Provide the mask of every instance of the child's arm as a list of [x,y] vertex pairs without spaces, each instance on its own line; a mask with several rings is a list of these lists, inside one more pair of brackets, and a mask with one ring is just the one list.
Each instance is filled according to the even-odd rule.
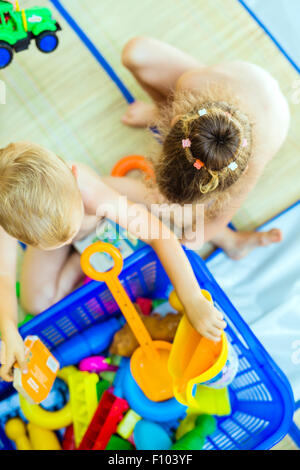
[[18,332],[17,323],[17,305],[15,285],[16,283],[16,264],[17,242],[12,238],[6,234],[4,230],[0,227],[0,315],[0,330],[2,342],[1,347],[1,356],[0,361],[2,365],[0,372],[0,376],[5,380],[12,381],[11,371],[13,364],[17,361],[23,371],[26,367],[23,343],[22,339]]
[[[200,333],[210,339],[215,340],[219,340],[223,329],[225,328],[226,324],[223,320],[223,315],[209,302],[204,297],[188,260],[175,234],[160,222],[158,218],[149,212],[144,206],[127,201],[127,207],[121,207],[119,204],[121,195],[100,181],[95,186],[94,209],[99,217],[106,217],[114,221],[145,242],[151,245],[156,252],[168,275],[182,303],[191,322]],[[97,201],[101,201],[98,207],[97,206]],[[164,238],[160,237],[163,232]]]

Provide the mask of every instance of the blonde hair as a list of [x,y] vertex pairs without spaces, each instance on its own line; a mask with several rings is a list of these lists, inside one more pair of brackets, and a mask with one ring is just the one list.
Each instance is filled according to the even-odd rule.
[[75,235],[71,216],[73,211],[81,207],[81,195],[75,178],[71,170],[63,160],[51,152],[38,145],[27,142],[18,142],[0,150],[0,224],[9,235],[31,246],[48,247],[55,247],[68,241]]

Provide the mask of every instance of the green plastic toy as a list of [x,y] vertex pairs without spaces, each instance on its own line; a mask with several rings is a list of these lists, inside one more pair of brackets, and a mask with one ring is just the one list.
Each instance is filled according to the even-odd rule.
[[110,388],[111,387],[111,383],[108,381],[104,379],[101,379],[96,385],[97,392],[97,396],[98,402],[99,402],[104,392]]
[[132,444],[130,442],[123,439],[118,436],[114,435],[112,435],[108,444],[105,450],[133,450],[134,448]]
[[34,39],[39,50],[44,53],[49,53],[55,50],[58,45],[57,31],[61,30],[60,26],[52,16],[52,12],[48,8],[40,7],[35,7],[28,9],[20,9],[18,1],[16,3],[16,10],[10,2],[0,0],[0,69],[7,67],[12,62],[14,51],[19,52],[29,48],[30,42]]
[[17,298],[20,298],[20,283],[18,280],[16,283],[16,294]]
[[197,417],[195,424],[197,426],[192,430],[188,432],[182,437],[174,444],[172,445],[171,450],[201,450],[203,447],[207,436],[213,433],[216,429],[216,420],[213,416],[209,415],[201,415]]
[[100,378],[101,378],[107,381],[111,384],[113,383],[115,378],[116,372],[110,371],[104,371],[99,374]]
[[198,416],[197,414],[187,414],[187,415],[180,423],[176,431],[175,437],[177,442],[180,439],[186,434],[194,429],[196,425],[196,421]]
[[153,310],[154,310],[161,305],[166,302],[166,299],[153,299],[152,302],[152,306]]

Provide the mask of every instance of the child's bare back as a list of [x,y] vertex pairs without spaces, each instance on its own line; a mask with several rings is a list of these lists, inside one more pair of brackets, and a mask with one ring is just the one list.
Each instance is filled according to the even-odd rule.
[[221,86],[215,88],[214,93],[215,100],[222,100],[223,94],[223,89],[231,90],[232,94],[242,105],[245,111],[253,121],[253,133],[256,144],[254,148],[254,160],[258,159],[262,164],[268,162],[280,148],[286,138],[289,127],[290,119],[290,114],[287,102],[281,91],[278,83],[270,74],[260,67],[250,63],[237,61],[189,71],[182,75],[176,86],[182,89],[187,88],[200,89],[210,83],[210,89],[215,84]]

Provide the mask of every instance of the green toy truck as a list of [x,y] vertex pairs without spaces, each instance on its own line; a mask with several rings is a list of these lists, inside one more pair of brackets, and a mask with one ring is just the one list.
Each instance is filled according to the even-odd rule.
[[21,10],[17,7],[15,10],[11,3],[0,0],[0,69],[7,67],[11,62],[13,58],[13,53],[22,51],[28,48],[32,39],[34,39],[39,50],[45,53],[49,53],[55,50],[58,45],[57,31],[61,30],[60,26],[52,16],[51,12],[48,8],[38,7],[34,7],[29,9]]

